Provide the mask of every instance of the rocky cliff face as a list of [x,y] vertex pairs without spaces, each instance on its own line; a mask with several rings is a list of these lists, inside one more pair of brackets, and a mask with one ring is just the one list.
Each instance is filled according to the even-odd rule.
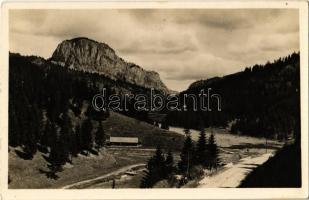
[[54,63],[56,63],[62,66],[77,70],[91,72],[96,72],[100,74],[103,74],[111,79],[124,81],[141,86],[148,88],[154,88],[161,91],[168,93],[169,91],[168,89],[161,80],[158,73],[154,71],[149,71],[145,70],[139,66],[132,63],[128,63],[121,58],[117,56],[114,50],[105,43],[100,43],[90,39],[86,38],[75,38],[70,40],[66,40],[59,44],[52,56],[50,60]]

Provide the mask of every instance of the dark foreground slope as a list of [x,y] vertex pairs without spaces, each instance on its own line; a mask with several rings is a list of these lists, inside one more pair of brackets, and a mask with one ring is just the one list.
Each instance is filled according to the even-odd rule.
[[301,153],[300,149],[298,145],[292,144],[294,145],[289,145],[285,146],[277,152],[275,156],[270,159],[265,163],[257,168],[251,173],[247,176],[245,180],[244,179],[239,187],[248,188],[275,188],[280,187],[288,188],[293,187],[291,188],[301,187]]

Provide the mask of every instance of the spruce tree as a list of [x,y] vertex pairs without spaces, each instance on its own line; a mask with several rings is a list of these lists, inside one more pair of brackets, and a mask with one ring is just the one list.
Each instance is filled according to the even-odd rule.
[[141,182],[141,183],[140,187],[145,188],[150,188],[157,182],[167,177],[166,170],[166,162],[160,147],[157,147],[156,151],[154,156],[150,158],[147,164],[147,169],[146,173]]
[[146,164],[146,169],[145,176],[142,178],[140,186],[142,188],[150,188],[154,185],[156,181],[156,177],[154,173],[154,157],[151,157],[148,161],[147,166]]
[[51,136],[50,137],[51,133],[50,135],[51,129],[51,124],[49,120],[47,120],[45,124],[44,131],[43,129],[42,137],[40,139],[40,145],[46,148],[46,147],[50,146],[50,143],[52,142],[49,141]]
[[65,135],[60,135],[57,142],[56,147],[55,149],[59,151],[57,153],[58,157],[58,161],[61,166],[66,164],[68,162],[72,162],[70,158],[69,159],[70,154],[68,145],[67,140],[68,137]]
[[104,146],[105,142],[106,139],[105,134],[102,123],[100,120],[99,125],[99,126],[95,134],[95,139],[96,147],[98,150],[102,147]]
[[69,161],[69,156],[70,152],[68,140],[70,140],[70,139],[69,135],[71,131],[68,125],[65,125],[69,122],[65,122],[67,123],[62,124],[61,130],[57,131],[56,125],[52,123],[51,130],[53,136],[54,134],[55,138],[51,145],[51,150],[49,156],[50,167],[51,171],[55,173],[62,170],[62,166],[68,162]]
[[154,168],[157,175],[159,179],[165,178],[166,177],[166,173],[165,160],[163,153],[160,147],[157,147],[154,158],[154,166],[155,164]]
[[62,171],[62,166],[65,164],[64,159],[63,152],[62,148],[63,144],[58,134],[57,135],[57,130],[55,124],[51,124],[51,135],[55,135],[55,139],[52,143],[50,147],[50,153],[48,159],[48,160],[50,164],[48,166],[50,169],[53,176],[55,176],[57,172]]
[[194,148],[192,140],[190,135],[187,135],[186,139],[184,142],[184,143],[180,156],[181,159],[178,165],[180,172],[186,174],[187,176],[189,175],[189,171],[193,164],[193,156]]
[[82,135],[81,128],[81,127],[78,123],[75,128],[75,132],[74,137],[75,135],[74,139],[76,144],[76,157],[77,155],[77,154],[81,152],[83,149]]
[[169,130],[169,125],[167,121],[168,120],[164,120],[161,125],[161,128],[164,129]]
[[68,162],[66,161],[72,162],[71,156],[73,151],[74,151],[75,145],[73,138],[73,129],[71,120],[68,114],[68,110],[66,109],[62,116],[62,123],[60,135],[61,151],[63,158],[63,162]]
[[32,133],[30,128],[30,131],[26,131],[29,133],[26,141],[25,142],[24,146],[23,144],[23,149],[24,153],[28,156],[25,156],[29,159],[32,159],[34,154],[35,154],[37,150],[37,146],[34,135],[33,136],[33,131]]
[[9,141],[9,145],[15,147],[19,145],[20,145],[20,132],[19,119],[18,121],[17,116],[14,112],[9,115],[9,135],[8,139]]
[[174,171],[174,160],[172,152],[169,150],[165,161],[166,173],[167,176],[171,175]]
[[32,108],[33,122],[34,122],[33,125],[35,141],[38,142],[39,142],[41,137],[42,137],[42,133],[44,128],[43,125],[43,113],[41,109],[39,109],[38,105],[35,103],[34,103]]
[[92,123],[90,118],[87,118],[83,123],[81,129],[82,146],[83,150],[87,150],[87,151],[91,150],[93,142],[92,135],[92,130],[93,128]]
[[26,117],[23,122],[22,124],[23,126],[22,128],[24,136],[23,141],[23,149],[24,153],[28,156],[25,156],[29,159],[32,159],[37,150],[37,146],[36,129],[35,124],[37,123],[34,119],[33,113],[31,113],[31,106],[29,105],[25,108],[26,110],[26,114],[25,112]]
[[213,134],[211,134],[207,147],[209,155],[209,169],[213,169],[213,168],[217,169],[218,165],[220,164],[219,151],[218,147],[216,143],[215,138]]
[[204,166],[204,167],[208,165],[208,160],[209,160],[208,156],[207,147],[207,143],[206,137],[205,130],[203,127],[200,132],[200,135],[198,140],[197,145],[195,156],[196,160],[195,161],[196,164],[200,164]]

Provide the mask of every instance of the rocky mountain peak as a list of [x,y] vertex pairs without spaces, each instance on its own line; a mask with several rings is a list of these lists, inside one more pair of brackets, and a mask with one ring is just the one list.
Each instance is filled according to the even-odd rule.
[[168,92],[170,91],[168,89],[161,80],[157,72],[144,70],[143,68],[133,63],[129,63],[123,60],[123,59],[116,55],[115,51],[107,44],[98,42],[84,37],[79,37],[68,40],[63,41],[58,45],[51,58],[50,57],[51,62],[58,64],[64,67],[68,67],[75,70],[85,71],[95,73],[103,74],[108,77],[115,80],[120,80],[148,88],[154,88],[161,91]]
[[105,43],[100,43],[90,39],[83,37],[75,38],[70,40],[66,40],[60,43],[57,47],[52,56],[52,60],[66,66],[70,66],[72,65],[77,68],[83,66],[85,67],[89,65],[99,65],[103,63],[103,56],[107,59],[115,59],[116,57],[115,51]]

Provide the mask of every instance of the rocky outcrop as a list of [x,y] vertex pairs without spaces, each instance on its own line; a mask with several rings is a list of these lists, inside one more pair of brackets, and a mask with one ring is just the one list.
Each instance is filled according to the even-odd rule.
[[168,89],[161,80],[158,73],[154,71],[148,71],[135,64],[126,62],[123,59],[116,55],[115,51],[109,46],[107,44],[98,42],[87,38],[75,38],[73,39],[64,41],[58,45],[51,58],[50,57],[51,62],[56,63],[64,67],[68,67],[72,69],[102,74],[112,79],[124,81],[129,83],[148,88],[154,88],[163,92],[168,93],[169,91]]

